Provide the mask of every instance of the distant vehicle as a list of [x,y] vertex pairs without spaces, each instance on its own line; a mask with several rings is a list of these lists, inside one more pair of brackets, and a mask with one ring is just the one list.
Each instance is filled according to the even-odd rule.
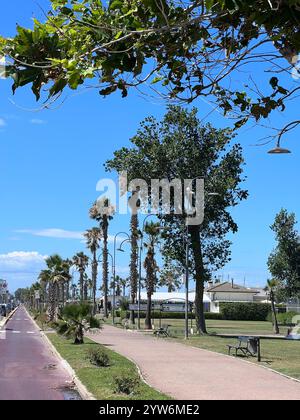
[[0,316],[6,317],[8,310],[7,305],[5,304],[0,304]]

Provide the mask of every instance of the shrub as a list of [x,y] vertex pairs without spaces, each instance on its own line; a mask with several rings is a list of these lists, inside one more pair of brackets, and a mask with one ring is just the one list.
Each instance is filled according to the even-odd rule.
[[[185,319],[185,313],[181,312],[165,312],[153,311],[152,315],[154,319]],[[220,313],[205,313],[205,318],[208,319],[214,319],[218,320],[223,319],[223,315]],[[121,318],[121,320],[130,319],[130,312],[128,311],[122,311],[118,310],[117,312],[116,310],[116,316]],[[140,318],[143,319],[145,318],[145,312],[141,312],[140,314]],[[193,313],[194,314],[189,314],[189,319],[195,319],[195,314]],[[135,318],[139,317],[138,316],[137,312],[135,312]]]
[[[277,319],[279,324],[282,325],[286,326],[294,324],[293,323],[293,319],[295,316],[299,316],[300,314],[295,312],[288,312],[284,313],[281,313],[277,314]],[[271,311],[268,315],[268,321],[272,322],[273,318],[272,316],[272,312]]]
[[220,303],[220,310],[224,320],[248,321],[266,321],[270,310],[270,305],[262,303],[240,303],[236,302],[232,303],[226,302],[222,302],[224,303]]
[[90,348],[87,353],[87,357],[92,365],[94,365],[98,367],[106,367],[110,366],[110,358],[107,352],[104,350],[99,346],[91,348]]
[[118,393],[122,393],[127,395],[131,395],[135,393],[140,383],[140,379],[136,376],[124,374],[123,375],[117,376],[114,378],[115,386],[115,391]]

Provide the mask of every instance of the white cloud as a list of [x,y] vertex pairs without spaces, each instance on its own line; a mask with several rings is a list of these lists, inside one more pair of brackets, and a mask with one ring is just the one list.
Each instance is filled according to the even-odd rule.
[[17,233],[21,233],[30,234],[34,236],[43,237],[53,238],[64,239],[75,239],[82,240],[83,238],[83,233],[81,232],[75,231],[71,231],[55,228],[51,228],[47,229],[36,230],[28,229],[18,230],[14,231]]
[[0,118],[0,127],[5,127],[6,125],[6,121],[2,118]]
[[46,255],[42,255],[37,252],[16,251],[5,254],[0,254],[0,277],[6,279],[8,282],[8,287],[10,292],[13,292],[17,289],[21,287],[26,287],[30,286],[33,282],[37,281],[37,278],[41,270],[45,269],[46,265],[45,263]]
[[[16,230],[13,232],[20,234],[29,234],[34,236],[50,238],[64,239],[68,239],[79,240],[83,243],[85,243],[84,232],[67,230],[56,228],[49,228],[45,229],[41,229],[39,230],[28,229]],[[108,241],[112,243],[113,243],[114,239],[114,235],[109,235],[108,237]],[[117,241],[118,243],[122,241],[124,238],[123,239],[119,237],[118,236]]]
[[31,118],[30,123],[36,125],[41,125],[46,124],[46,121],[41,119],[32,119]]
[[14,251],[6,254],[0,254],[0,274],[11,273],[22,273],[35,272],[40,270],[45,264],[46,255],[42,255],[37,252]]

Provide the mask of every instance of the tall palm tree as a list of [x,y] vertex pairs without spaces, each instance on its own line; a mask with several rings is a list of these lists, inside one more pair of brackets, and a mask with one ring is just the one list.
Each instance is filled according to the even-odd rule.
[[269,292],[269,295],[271,303],[272,308],[273,320],[274,333],[277,334],[279,334],[280,333],[277,316],[275,301],[275,292],[278,287],[278,281],[274,279],[272,279],[267,281],[267,286],[265,287],[265,291]]
[[103,235],[103,257],[102,261],[103,271],[103,281],[104,303],[104,315],[107,319],[108,315],[108,236],[109,222],[112,220],[115,213],[115,209],[110,202],[109,198],[103,198],[94,203],[89,212],[91,218],[98,221]]
[[130,283],[130,278],[122,278],[120,277],[119,281],[122,292],[122,296],[125,297],[126,295],[126,289],[127,287]]
[[46,263],[49,271],[50,271],[49,278],[50,279],[49,286],[49,318],[52,322],[55,318],[57,309],[59,305],[60,291],[60,285],[65,283],[69,279],[69,274],[66,269],[65,262],[58,254],[55,254],[46,259]]
[[49,296],[47,290],[48,290],[51,279],[51,271],[48,269],[46,269],[41,271],[38,277],[38,279],[41,285],[42,293],[43,304],[45,305],[45,304],[49,303]]
[[144,267],[146,271],[146,278],[147,300],[147,306],[145,324],[145,329],[152,329],[151,315],[152,303],[152,296],[154,292],[157,281],[157,273],[159,270],[155,257],[155,247],[159,242],[160,236],[159,223],[150,222],[146,224],[145,228],[145,232],[148,238],[147,242],[143,245],[146,247],[147,251],[146,257],[144,263]]
[[89,257],[82,252],[78,252],[73,258],[73,264],[76,268],[78,271],[80,275],[79,283],[80,287],[80,301],[84,301],[85,296],[84,289],[84,283],[85,279],[84,277],[86,268],[87,268],[89,261]]
[[97,278],[98,273],[98,269],[97,250],[98,250],[100,246],[100,242],[102,238],[102,232],[100,228],[94,227],[94,228],[87,230],[84,235],[86,239],[86,242],[87,246],[92,254],[92,289],[93,309],[93,313],[95,316],[97,307],[96,302]]

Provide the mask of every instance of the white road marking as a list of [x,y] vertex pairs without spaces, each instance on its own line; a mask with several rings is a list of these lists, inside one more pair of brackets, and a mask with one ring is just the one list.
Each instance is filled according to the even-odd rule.
[[27,331],[27,334],[35,334],[35,332],[33,331]]
[[13,333],[18,334],[22,333],[19,331],[10,331]]

